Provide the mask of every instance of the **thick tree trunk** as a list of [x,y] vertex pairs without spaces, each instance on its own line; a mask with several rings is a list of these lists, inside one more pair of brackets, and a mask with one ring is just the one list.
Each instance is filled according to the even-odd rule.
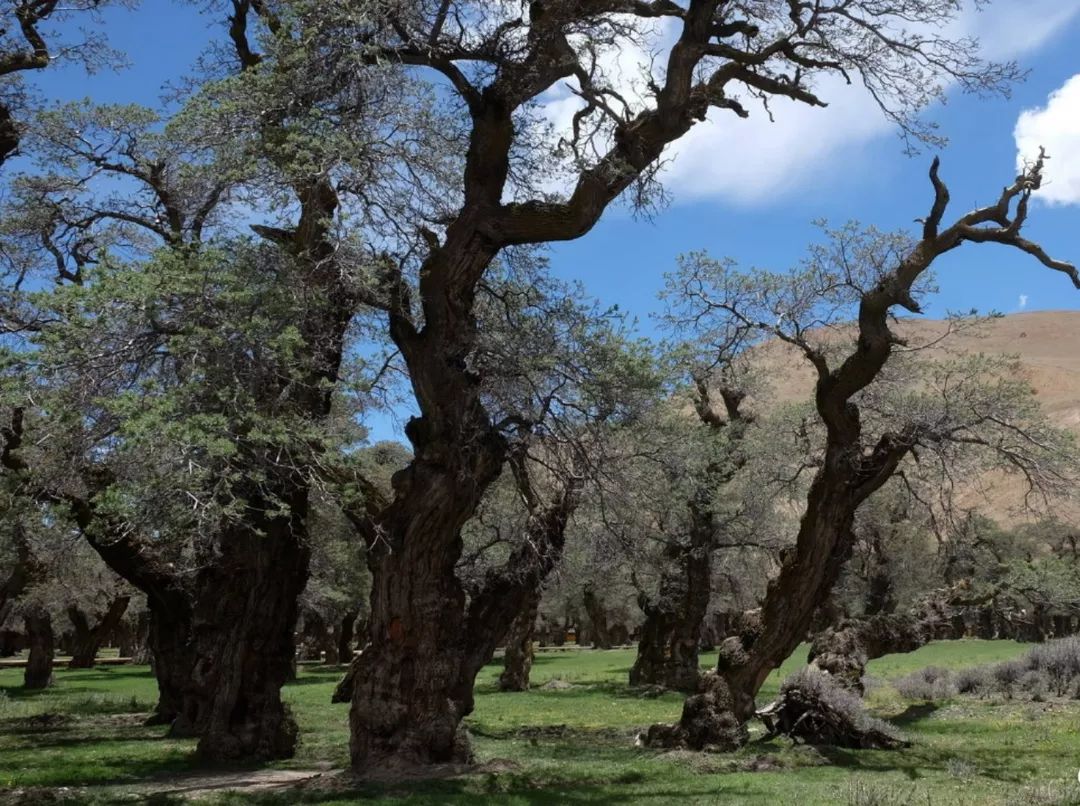
[[[731,750],[747,741],[746,722],[755,715],[755,697],[770,673],[780,665],[805,638],[814,614],[830,592],[851,552],[854,540],[852,529],[857,502],[852,495],[849,474],[837,467],[834,479],[819,474],[809,490],[807,509],[801,523],[795,547],[783,556],[779,575],[769,583],[759,620],[747,619],[739,636],[729,637],[722,642],[716,671],[703,676],[697,693],[687,699],[680,722],[673,726],[656,725],[647,734],[649,744],[702,748],[708,745]],[[826,463],[846,461],[835,454],[826,456]]]
[[85,614],[77,607],[73,605],[67,608],[68,616],[75,630],[72,655],[68,668],[91,668],[95,663],[97,654],[105,638],[115,630],[122,619],[130,600],[128,596],[119,596],[110,601],[108,608],[95,625],[91,626]]
[[471,761],[469,741],[460,721],[473,709],[472,681],[468,672],[470,643],[484,637],[466,632],[466,594],[454,570],[461,554],[461,528],[472,515],[484,491],[501,470],[501,448],[491,447],[487,461],[469,471],[442,468],[421,460],[395,476],[395,487],[408,485],[409,491],[400,492],[384,523],[390,550],[371,550],[372,589],[369,644],[357,660],[350,718],[352,766],[359,771],[374,766],[406,766]]
[[182,681],[181,728],[191,725],[200,737],[198,751],[201,757],[211,761],[286,758],[295,752],[297,726],[280,697],[280,689],[289,679],[294,653],[293,634],[297,618],[297,599],[307,581],[309,554],[299,531],[305,512],[306,490],[290,503],[293,522],[283,519],[266,522],[263,529],[233,528],[214,543],[215,562],[204,564],[194,581],[194,607],[191,645],[194,661],[189,679]]
[[[593,647],[599,649],[612,649],[612,641],[609,629],[606,609],[602,600],[590,584],[585,586],[582,601],[589,619],[590,628],[589,634]],[[583,641],[579,638],[578,643],[582,645]]]
[[356,623],[360,610],[349,610],[341,620],[337,641],[338,664],[351,664],[354,652],[354,640]]
[[476,507],[480,496],[501,469],[502,445],[488,444],[481,463],[468,474],[418,461],[394,478],[399,494],[383,523],[389,537],[369,552],[373,575],[369,642],[350,670],[355,679],[350,716],[352,765],[358,772],[369,768],[470,762],[472,752],[461,720],[472,711],[474,678],[505,638],[515,617],[535,598],[562,551],[565,525],[576,504],[578,482],[569,483],[557,502],[530,515],[529,536],[500,569],[491,569],[468,598],[454,571],[461,552],[460,529]]
[[500,691],[527,691],[529,687],[529,679],[534,657],[533,641],[535,624],[540,601],[539,590],[535,595],[531,595],[511,625],[506,640],[503,669],[498,682]]
[[690,545],[671,546],[667,552],[669,563],[661,577],[659,594],[655,601],[641,595],[639,603],[646,616],[636,659],[629,676],[630,686],[654,685],[690,693],[696,692],[699,684],[699,649],[703,622],[706,616],[711,590],[711,528],[702,522],[702,528],[693,530]]
[[53,685],[54,635],[50,615],[44,608],[32,607],[24,616],[24,622],[29,648],[29,656],[24,672],[24,688],[30,690],[38,690],[47,688]]
[[158,702],[147,724],[170,725],[170,734],[179,737],[191,737],[199,735],[202,730],[198,708],[185,709],[184,691],[188,687],[196,660],[192,646],[192,614],[186,598],[148,595],[149,620],[146,642],[150,657],[150,662],[158,687]]
[[196,573],[182,577],[163,570],[160,563],[146,557],[145,545],[120,537],[100,537],[91,526],[95,521],[91,508],[79,513],[87,538],[110,567],[146,593],[151,616],[148,644],[159,689],[159,702],[150,723],[169,724],[173,736],[199,736],[199,753],[208,760],[268,759],[290,756],[295,748],[296,726],[280,699],[280,688],[289,678],[294,653],[293,636],[297,615],[297,599],[306,582],[308,563],[303,528],[307,504],[307,488],[297,484],[280,497],[289,505],[290,518],[265,519],[270,507],[252,500],[247,523],[233,523],[220,534],[207,536],[197,546]]

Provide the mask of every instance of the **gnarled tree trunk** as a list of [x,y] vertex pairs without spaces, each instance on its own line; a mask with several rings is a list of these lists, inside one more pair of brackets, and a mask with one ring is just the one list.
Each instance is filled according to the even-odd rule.
[[291,520],[283,518],[266,522],[259,531],[245,527],[230,529],[213,546],[216,562],[203,564],[193,583],[194,602],[191,641],[194,662],[189,679],[182,681],[182,717],[197,728],[199,756],[211,760],[290,758],[296,748],[297,728],[279,693],[289,678],[294,651],[293,634],[297,618],[297,599],[307,581],[309,553],[298,532],[306,510],[306,491],[298,491],[290,506]]
[[128,596],[119,596],[111,600],[106,611],[95,624],[91,625],[86,615],[77,606],[72,605],[67,608],[67,613],[75,631],[72,655],[68,668],[91,668],[95,663],[97,654],[105,638],[116,629],[122,619],[130,600]]
[[844,457],[826,454],[826,464],[832,461],[836,479],[819,472],[808,495],[808,507],[801,523],[796,546],[783,557],[780,574],[769,583],[759,622],[747,620],[741,635],[727,638],[721,643],[716,671],[703,676],[698,693],[687,699],[680,722],[673,726],[654,726],[646,737],[650,743],[671,746],[735,748],[747,740],[745,724],[755,713],[755,697],[770,673],[789,656],[805,637],[817,607],[826,599],[850,554],[855,537],[852,530],[857,501],[853,498],[849,467]]
[[[608,625],[607,612],[602,600],[596,593],[592,585],[588,583],[584,588],[582,601],[589,620],[589,631],[588,636],[591,640],[593,647],[599,649],[612,649],[612,640]],[[582,644],[583,640],[579,638],[578,643]]]
[[33,606],[23,615],[29,650],[28,660],[24,672],[24,688],[30,690],[44,689],[53,685],[53,663],[55,655],[53,629],[50,615],[45,608]]
[[503,454],[501,442],[487,442],[474,457],[478,462],[471,476],[436,467],[421,459],[394,478],[399,494],[382,523],[391,538],[368,552],[374,578],[368,644],[349,670],[355,680],[350,714],[352,767],[361,770],[376,766],[402,766],[469,762],[472,751],[461,720],[472,711],[474,678],[507,635],[514,618],[533,601],[562,551],[565,527],[577,501],[578,482],[569,482],[557,502],[533,512],[528,522],[529,539],[513,552],[502,568],[490,570],[468,597],[454,571],[461,552],[460,529],[479,502],[479,496],[501,469]]
[[499,678],[498,684],[500,691],[527,691],[529,687],[529,679],[534,657],[533,641],[535,624],[540,601],[539,590],[534,595],[530,595],[526,603],[512,623],[507,636],[502,673]]
[[640,595],[639,603],[646,616],[636,658],[629,675],[630,686],[656,685],[693,694],[699,685],[699,649],[702,627],[707,611],[711,590],[711,518],[692,531],[690,544],[683,546],[673,545],[668,548],[669,565],[661,577],[659,595],[655,600]]

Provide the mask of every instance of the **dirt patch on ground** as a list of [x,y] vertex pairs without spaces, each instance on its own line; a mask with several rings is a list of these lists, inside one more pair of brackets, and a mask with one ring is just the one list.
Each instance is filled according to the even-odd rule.
[[256,770],[204,771],[163,776],[122,787],[110,786],[99,788],[69,787],[33,787],[0,792],[0,805],[5,806],[30,806],[38,804],[66,804],[85,803],[92,795],[136,803],[158,798],[172,802],[179,800],[196,800],[228,792],[268,792],[293,790],[309,787],[321,787],[322,781],[331,782],[338,776],[338,771],[323,769],[293,770],[264,769]]
[[194,800],[226,792],[266,792],[289,789],[310,784],[334,773],[325,769],[287,770],[275,769],[225,771],[185,773],[156,779],[132,789],[132,794],[149,794]]

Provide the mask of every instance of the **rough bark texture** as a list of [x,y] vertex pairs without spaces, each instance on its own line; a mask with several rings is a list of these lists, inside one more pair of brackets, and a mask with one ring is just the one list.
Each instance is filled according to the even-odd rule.
[[[216,562],[203,565],[194,582],[194,601],[191,647],[195,663],[190,677],[183,685],[182,715],[201,728],[198,753],[209,760],[286,758],[295,752],[297,726],[280,698],[280,689],[289,678],[294,653],[293,634],[297,617],[297,599],[307,581],[308,549],[299,542],[292,522],[282,519],[268,522],[258,533],[244,527],[224,536],[215,547]],[[292,518],[302,521],[306,508],[306,499],[289,502]]]
[[75,605],[67,607],[67,613],[75,632],[71,660],[68,668],[92,668],[95,662],[97,654],[103,642],[119,625],[127,609],[130,599],[126,596],[118,596],[111,600],[106,611],[92,625],[84,612]]
[[[811,666],[830,674],[839,685],[860,695],[863,691],[862,679],[868,661],[890,654],[913,652],[932,640],[964,637],[962,613],[969,607],[982,604],[993,597],[993,592],[972,598],[963,583],[953,588],[932,592],[906,612],[847,619],[814,634],[808,659]],[[961,622],[959,631],[956,626],[958,617]]]
[[28,660],[24,672],[24,688],[31,690],[40,690],[53,685],[53,663],[55,655],[53,629],[50,615],[46,609],[39,607],[32,607],[23,615],[29,650]]
[[711,592],[711,532],[699,533],[690,546],[674,546],[670,548],[671,559],[661,578],[659,594],[655,600],[639,595],[639,603],[646,616],[642,629],[637,656],[629,674],[630,686],[655,685],[690,693],[697,691],[700,677],[698,655],[702,628]]
[[[368,644],[350,669],[354,685],[350,715],[352,763],[357,770],[377,766],[408,766],[471,761],[471,749],[461,720],[472,711],[474,678],[505,638],[515,617],[538,595],[543,582],[561,555],[566,524],[578,500],[578,482],[570,481],[556,501],[536,509],[529,518],[528,537],[500,569],[491,569],[471,593],[465,608],[465,593],[454,571],[461,549],[460,528],[478,502],[474,486],[460,487],[463,476],[432,475],[412,506],[398,510],[398,504],[412,497],[399,495],[390,511],[398,529],[405,529],[389,553],[376,545],[369,553],[373,574],[373,592]],[[428,469],[416,463],[395,480],[395,485],[415,485],[417,471]],[[487,461],[502,457],[499,445],[493,445]],[[499,465],[485,465],[487,473],[497,473]],[[448,512],[455,513],[451,522],[443,519]]]
[[713,671],[701,676],[698,693],[686,699],[681,720],[673,725],[658,724],[650,727],[644,738],[645,745],[656,747],[727,751],[735,750],[747,742],[749,735],[744,719],[736,718],[736,704],[727,683]]
[[527,691],[530,683],[530,673],[534,658],[533,644],[535,624],[540,601],[539,591],[530,597],[511,625],[506,640],[503,668],[498,684],[500,691]]
[[941,626],[948,625],[948,621],[942,621],[937,613],[911,613],[871,616],[861,619],[847,620],[814,636],[808,659],[813,666],[828,673],[842,686],[859,694],[863,693],[862,679],[868,662],[888,654],[912,652],[932,640]]

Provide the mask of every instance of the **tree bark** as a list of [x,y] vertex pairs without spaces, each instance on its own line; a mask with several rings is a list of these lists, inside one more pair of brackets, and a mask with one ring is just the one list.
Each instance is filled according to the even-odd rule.
[[578,482],[569,482],[556,502],[531,513],[527,538],[501,568],[490,570],[467,598],[454,570],[461,551],[460,529],[479,503],[479,496],[502,468],[502,443],[488,443],[486,452],[474,455],[480,463],[471,476],[431,466],[421,459],[394,478],[400,492],[383,524],[391,538],[373,545],[368,555],[374,577],[368,644],[350,669],[354,684],[350,717],[352,766],[356,769],[470,762],[471,748],[461,720],[472,711],[474,678],[504,640],[515,618],[539,595],[542,584],[561,555],[566,523],[577,502]]
[[280,689],[289,678],[294,651],[293,634],[297,618],[297,599],[307,581],[309,554],[299,535],[306,509],[306,489],[289,504],[290,518],[271,519],[258,530],[258,520],[226,531],[212,548],[216,561],[202,564],[194,582],[193,626],[191,640],[193,663],[190,677],[182,682],[181,717],[194,725],[200,737],[197,751],[202,758],[213,761],[288,758],[294,753],[298,727],[280,698]]
[[942,623],[925,613],[912,613],[870,616],[862,619],[846,620],[815,635],[812,642],[808,660],[812,665],[828,673],[844,687],[859,694],[863,693],[862,679],[868,662],[888,654],[912,652],[933,639],[935,630]]
[[93,668],[97,654],[105,638],[116,629],[122,619],[130,600],[128,596],[119,596],[111,600],[106,611],[95,625],[91,626],[85,614],[76,606],[72,605],[67,608],[67,613],[75,631],[72,655],[68,668]]
[[192,613],[186,597],[179,597],[148,594],[147,600],[149,613],[146,646],[150,656],[150,664],[158,686],[158,700],[153,713],[147,721],[149,725],[170,725],[170,735],[181,737],[197,737],[202,730],[197,709],[185,711],[184,693],[192,674],[196,659],[192,647]]
[[359,616],[359,609],[349,611],[342,617],[337,642],[338,664],[351,664],[354,652],[353,646],[354,642],[356,623]]
[[507,635],[504,659],[504,667],[499,679],[498,686],[501,691],[528,691],[530,683],[530,673],[534,658],[533,642],[535,623],[540,602],[539,591],[529,597],[525,605],[514,620]]
[[630,671],[629,680],[631,686],[652,685],[692,693],[697,690],[699,683],[699,650],[702,627],[707,611],[711,590],[711,528],[693,529],[690,545],[671,545],[667,551],[670,561],[661,578],[659,594],[655,601],[642,594],[638,602],[646,616],[635,662]]
[[47,688],[53,685],[54,637],[51,618],[46,609],[34,605],[24,615],[24,622],[29,648],[29,656],[24,672],[24,688],[30,690],[38,690]]
[[[590,628],[589,633],[593,647],[599,649],[612,649],[612,642],[608,624],[607,613],[602,600],[597,595],[591,584],[587,584],[583,592],[583,602],[589,621]],[[579,639],[579,644],[583,642]]]
[[359,770],[374,766],[418,765],[471,761],[469,742],[460,722],[473,708],[472,681],[468,673],[470,643],[483,637],[466,633],[466,594],[454,570],[461,553],[461,528],[474,512],[482,494],[502,468],[501,448],[492,445],[475,468],[460,473],[420,459],[395,479],[395,486],[410,486],[396,500],[385,522],[391,551],[370,550],[372,581],[370,643],[358,659],[350,715],[352,766]]

